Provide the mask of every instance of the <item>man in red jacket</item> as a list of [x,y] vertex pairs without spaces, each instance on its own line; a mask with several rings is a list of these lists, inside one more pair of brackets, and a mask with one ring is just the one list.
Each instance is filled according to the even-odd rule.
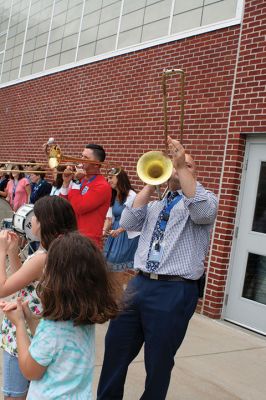
[[[84,172],[84,176],[77,185],[76,182],[69,187],[69,180],[65,178],[61,191],[61,195],[69,200],[75,212],[77,219],[79,232],[88,237],[94,241],[98,247],[102,248],[102,231],[107,211],[110,205],[111,197],[111,188],[107,181],[100,173],[100,165],[105,159],[106,154],[102,146],[95,144],[90,144],[85,146],[82,155],[84,162],[82,165]],[[91,163],[86,163],[87,159]]]

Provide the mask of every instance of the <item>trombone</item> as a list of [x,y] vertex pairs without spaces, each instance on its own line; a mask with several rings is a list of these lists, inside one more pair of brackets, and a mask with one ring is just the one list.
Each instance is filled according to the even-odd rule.
[[182,145],[183,139],[184,113],[184,91],[185,75],[183,69],[172,69],[168,70],[164,69],[162,76],[163,102],[164,120],[164,152],[156,151],[150,151],[143,154],[139,159],[137,163],[137,173],[139,177],[143,182],[151,185],[155,185],[159,198],[161,198],[159,190],[159,185],[165,183],[171,176],[173,168],[172,162],[168,156],[168,145],[167,141],[168,131],[167,104],[167,78],[174,74],[179,74],[181,79],[180,90],[180,141]]
[[[9,172],[34,174],[49,173],[60,165],[65,166],[67,170],[61,171],[57,171],[58,174],[71,173],[71,170],[67,168],[72,166],[77,167],[81,164],[89,164],[97,166],[105,166],[106,170],[106,175],[111,168],[115,168],[118,174],[122,167],[109,163],[105,161],[104,162],[88,160],[83,158],[77,158],[67,155],[63,155],[59,146],[54,144],[50,146],[49,140],[45,146],[45,152],[48,158],[48,163],[43,163],[33,162],[35,163],[27,162],[18,162],[16,161],[0,162],[0,164],[6,164],[5,172]],[[38,170],[28,169],[30,170],[25,169],[21,170],[17,169],[12,169],[12,165],[16,166],[20,165],[44,167],[43,169]],[[100,172],[98,173],[93,173],[96,175],[101,174]],[[48,145],[51,147],[48,149]],[[75,173],[75,171],[72,172]]]
[[[52,145],[49,151],[49,157],[48,164],[51,169],[55,168],[60,165],[70,166],[74,166],[78,167],[80,163],[81,164],[89,164],[100,167],[104,165],[106,169],[106,174],[107,174],[109,170],[114,169],[118,172],[115,173],[118,174],[121,169],[121,166],[116,166],[118,165],[111,164],[105,161],[104,162],[88,160],[83,158],[76,158],[71,156],[65,155],[63,155],[59,146],[57,145]],[[94,172],[93,174],[97,175],[102,173],[96,173]]]
[[[156,151],[151,151],[143,154],[139,159],[137,165],[137,173],[140,179],[145,183],[152,185],[158,186],[166,182],[171,176],[173,167],[170,159],[167,154],[168,150],[167,138],[168,134],[167,101],[167,79],[172,75],[179,74],[181,79],[180,88],[180,141],[182,145],[183,139],[184,111],[184,92],[185,74],[182,69],[164,69],[162,76],[163,104],[164,118],[164,152]],[[0,164],[26,165],[30,166],[35,165],[47,167],[54,170],[58,165],[73,166],[78,166],[78,164],[92,164],[100,166],[105,165],[107,174],[113,166],[117,171],[121,170],[121,166],[115,166],[106,162],[92,161],[81,158],[77,158],[67,155],[63,155],[59,146],[54,144],[54,138],[50,138],[47,143],[44,144],[45,150],[48,157],[48,164],[38,163],[26,163],[11,161],[0,162]],[[11,170],[6,168],[6,172],[42,173],[51,172],[44,169],[43,171],[22,170]],[[58,173],[64,173],[64,171]]]
[[170,76],[174,74],[179,74],[180,76],[180,140],[179,140],[182,145],[183,141],[183,137],[184,119],[184,92],[185,78],[185,74],[183,70],[181,69],[172,69],[168,70],[164,70],[163,72],[162,79],[163,99],[164,119],[164,134],[165,146],[165,150],[168,150],[167,140],[168,132],[168,128],[167,107],[167,78]]

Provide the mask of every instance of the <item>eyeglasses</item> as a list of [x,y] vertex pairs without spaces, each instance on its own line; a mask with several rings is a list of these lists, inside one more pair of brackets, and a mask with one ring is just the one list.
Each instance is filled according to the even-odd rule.
[[110,168],[107,172],[108,175],[112,175],[113,177],[113,175],[117,176],[121,171],[121,170],[122,169],[118,168],[112,167],[114,168]]

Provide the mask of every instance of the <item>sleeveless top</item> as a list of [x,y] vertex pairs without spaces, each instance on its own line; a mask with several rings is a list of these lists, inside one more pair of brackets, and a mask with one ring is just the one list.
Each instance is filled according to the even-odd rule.
[[[0,347],[7,352],[12,355],[17,357],[18,355],[16,339],[16,327],[10,322],[6,316],[3,319],[1,328],[0,339]],[[23,302],[28,301],[29,308],[34,314],[38,315],[42,312],[42,308],[41,303],[36,293],[36,288],[38,284],[38,281],[34,281],[28,285],[24,288],[18,291],[11,299],[13,302],[17,297],[21,297]],[[47,252],[42,247],[40,249],[31,255],[27,257],[25,262],[32,258],[38,254]],[[27,329],[30,338],[32,337],[31,333],[29,329]]]

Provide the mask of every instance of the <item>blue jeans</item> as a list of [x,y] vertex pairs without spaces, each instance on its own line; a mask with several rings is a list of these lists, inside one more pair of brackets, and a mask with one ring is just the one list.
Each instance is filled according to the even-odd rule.
[[126,309],[115,320],[111,321],[105,339],[105,354],[98,389],[97,400],[119,400],[123,398],[124,386],[128,367],[137,355],[145,341],[144,354],[146,373],[145,389],[140,400],[165,400],[174,363],[174,357],[184,338],[189,321],[195,310],[198,299],[198,288],[197,281],[164,281],[152,280],[140,274],[131,280],[125,293],[128,297]]
[[12,355],[5,351],[3,351],[3,386],[2,390],[5,396],[10,397],[20,397],[26,394],[28,390],[29,385],[29,381],[23,376],[20,370],[17,357]]

